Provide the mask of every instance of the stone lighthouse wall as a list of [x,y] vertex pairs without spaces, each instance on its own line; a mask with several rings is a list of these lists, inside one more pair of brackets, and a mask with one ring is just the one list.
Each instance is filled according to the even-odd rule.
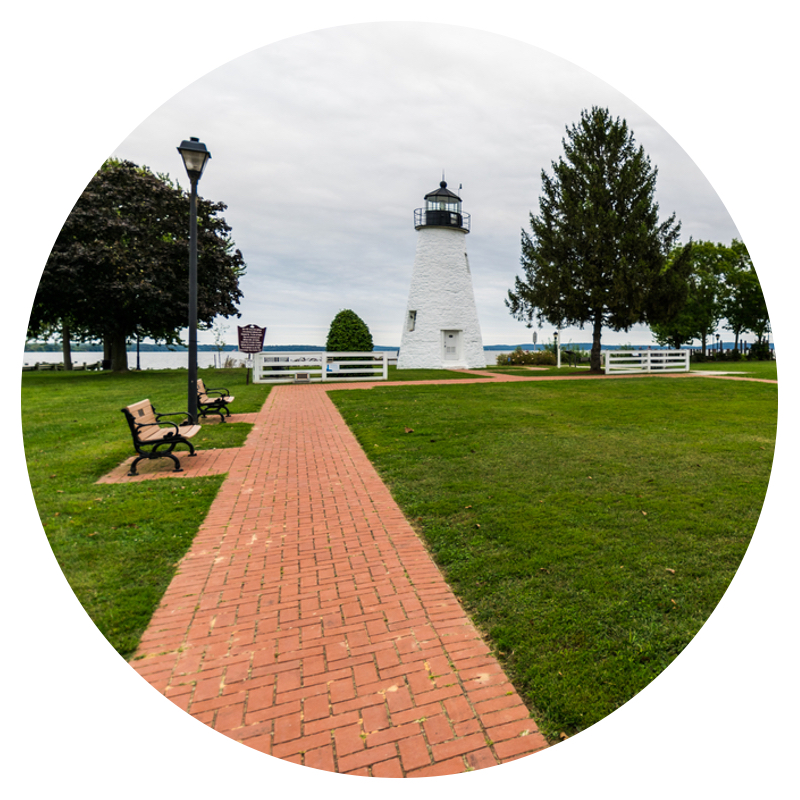
[[486,364],[466,249],[466,234],[460,230],[441,227],[421,227],[418,232],[416,253],[398,360],[398,369],[427,368],[484,368]]

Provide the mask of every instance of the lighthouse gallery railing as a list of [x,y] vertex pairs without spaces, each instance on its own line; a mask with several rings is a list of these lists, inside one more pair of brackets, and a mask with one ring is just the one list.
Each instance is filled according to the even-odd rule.
[[450,211],[418,208],[414,212],[414,223],[416,228],[424,226],[434,226],[451,227],[467,231],[470,231],[471,215],[464,212],[459,213]]

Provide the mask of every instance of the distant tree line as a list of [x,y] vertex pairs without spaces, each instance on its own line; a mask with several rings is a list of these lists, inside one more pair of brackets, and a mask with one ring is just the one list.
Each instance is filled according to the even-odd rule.
[[[28,326],[28,339],[42,339],[60,333],[66,369],[71,367],[71,342],[102,342],[104,355],[115,371],[127,370],[127,342],[133,338],[149,338],[158,343],[179,344],[179,331],[188,325],[188,264],[189,194],[166,177],[129,162],[114,159],[106,161],[85,189],[58,235],[38,287]],[[237,306],[242,295],[239,282],[245,271],[245,261],[230,236],[231,229],[221,215],[226,204],[198,198],[198,326],[208,328],[216,317],[239,316]]]

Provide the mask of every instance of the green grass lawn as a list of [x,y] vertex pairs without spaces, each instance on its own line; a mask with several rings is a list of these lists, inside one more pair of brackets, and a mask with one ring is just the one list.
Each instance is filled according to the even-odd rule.
[[395,382],[421,381],[432,380],[447,380],[474,379],[474,375],[457,372],[449,370],[415,369],[398,370],[396,366],[388,366],[388,382]]
[[[735,362],[717,362],[691,363],[690,372],[727,372],[739,374],[745,377],[773,380],[777,380],[777,361],[747,361]],[[579,367],[574,367],[567,365],[565,360],[561,367],[541,367],[531,368],[523,366],[501,366],[489,365],[485,370],[497,374],[505,374],[529,377],[578,375],[588,373],[588,366],[585,364]]]
[[771,380],[777,380],[777,361],[744,361],[733,362],[716,362],[692,363],[691,370],[701,372],[705,371],[712,372],[727,372],[739,374],[743,377]]
[[[134,453],[129,429],[120,408],[148,397],[160,412],[183,411],[187,404],[187,372],[182,370],[146,371],[123,374],[87,372],[28,372],[22,374],[22,423],[29,476],[43,527],[61,568],[87,613],[119,653],[129,658],[170,581],[177,562],[188,549],[222,481],[222,476],[145,482],[123,485],[95,485],[95,481]],[[270,387],[245,384],[245,370],[200,370],[207,387],[224,386],[235,395],[232,413],[259,411]],[[198,448],[240,447],[252,425],[240,423],[209,424],[192,441]]]
[[655,678],[683,649],[709,617],[738,568],[756,524],[769,480],[777,421],[776,385],[715,380],[644,377],[623,380],[407,387],[402,391],[379,387],[367,392],[331,392],[331,396],[406,514],[420,532],[454,590],[485,634],[546,735],[579,732],[619,707]]

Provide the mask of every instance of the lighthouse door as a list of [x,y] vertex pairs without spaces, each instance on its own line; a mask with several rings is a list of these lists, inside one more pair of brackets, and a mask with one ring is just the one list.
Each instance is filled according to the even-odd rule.
[[442,330],[442,357],[445,362],[455,362],[460,360],[461,356],[461,331],[455,330]]

